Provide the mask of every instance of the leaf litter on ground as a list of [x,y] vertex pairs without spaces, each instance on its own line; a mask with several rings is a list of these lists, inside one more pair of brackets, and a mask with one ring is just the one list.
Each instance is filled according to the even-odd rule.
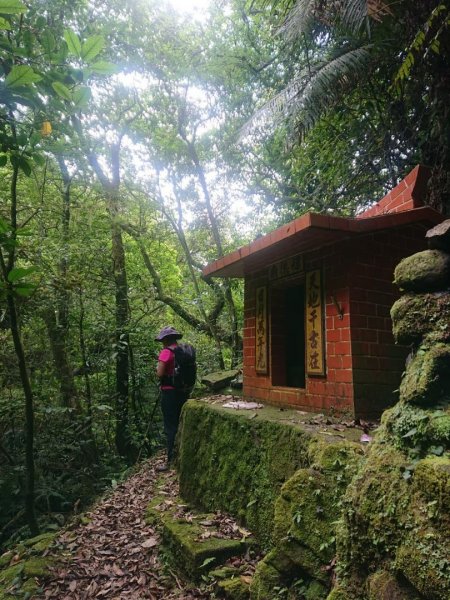
[[[160,536],[155,527],[146,524],[144,518],[147,506],[154,496],[162,490],[156,487],[161,475],[154,469],[162,459],[154,458],[143,463],[138,471],[126,481],[116,486],[110,496],[98,502],[91,512],[85,515],[90,521],[86,524],[74,523],[63,530],[47,554],[58,561],[49,578],[39,582],[42,590],[34,599],[85,600],[97,598],[116,600],[129,598],[133,600],[176,600],[206,599],[211,597],[210,590],[197,588],[183,582],[176,574],[165,566],[160,555]],[[165,478],[164,489],[168,504],[173,505],[178,493],[178,483],[176,475],[172,474]]]

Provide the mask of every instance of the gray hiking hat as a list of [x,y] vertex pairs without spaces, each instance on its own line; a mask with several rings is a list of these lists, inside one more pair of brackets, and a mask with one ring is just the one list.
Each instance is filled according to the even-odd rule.
[[170,326],[166,326],[160,331],[158,335],[155,339],[155,341],[161,341],[165,338],[170,336],[171,337],[175,337],[176,339],[180,339],[184,336],[182,334],[178,332],[175,328]]

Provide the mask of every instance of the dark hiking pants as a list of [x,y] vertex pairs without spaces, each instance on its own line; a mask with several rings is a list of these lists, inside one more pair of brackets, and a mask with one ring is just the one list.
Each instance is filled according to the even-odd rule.
[[188,397],[187,393],[183,391],[172,389],[167,390],[161,390],[161,407],[163,416],[164,430],[167,441],[167,458],[168,462],[172,461],[174,457],[174,452],[175,440],[178,428],[180,418],[181,410]]

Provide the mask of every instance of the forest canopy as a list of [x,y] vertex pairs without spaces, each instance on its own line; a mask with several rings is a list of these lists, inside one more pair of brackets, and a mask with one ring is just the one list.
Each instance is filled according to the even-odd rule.
[[382,196],[419,161],[433,167],[428,202],[449,213],[449,10],[445,2],[276,0],[212,0],[200,17],[176,11],[170,2],[147,0],[36,0],[0,0],[0,251],[0,499],[0,541],[61,523],[75,506],[83,505],[141,456],[153,451],[159,440],[151,418],[157,392],[154,332],[169,323],[182,330],[197,348],[200,372],[240,365],[243,291],[239,281],[207,279],[201,273],[207,263],[308,210],[349,216]]

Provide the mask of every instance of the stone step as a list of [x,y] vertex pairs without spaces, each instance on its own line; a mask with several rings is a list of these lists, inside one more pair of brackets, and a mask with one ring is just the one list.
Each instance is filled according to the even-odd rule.
[[219,595],[227,600],[250,600],[250,578],[242,575],[237,575],[234,577],[218,580],[216,584],[216,588]]
[[161,495],[154,498],[148,507],[147,520],[155,524],[160,531],[162,544],[170,562],[189,579],[196,581],[200,580],[202,576],[221,565],[231,558],[245,555],[250,549],[256,546],[255,542],[249,532],[240,528],[229,519],[233,531],[223,531],[223,515],[220,519],[217,514],[200,512],[193,509],[189,506],[179,497]]

